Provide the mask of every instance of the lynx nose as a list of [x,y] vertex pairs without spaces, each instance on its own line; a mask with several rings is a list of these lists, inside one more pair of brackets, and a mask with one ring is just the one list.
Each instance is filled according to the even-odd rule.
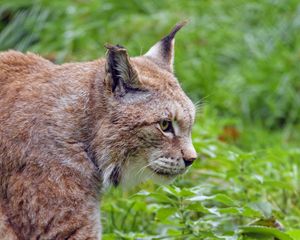
[[196,159],[197,157],[197,153],[193,145],[191,140],[189,138],[188,143],[182,151],[182,155],[185,166],[186,167],[190,166]]
[[189,159],[183,159],[185,166],[186,167],[190,166],[196,159],[197,158],[191,158]]

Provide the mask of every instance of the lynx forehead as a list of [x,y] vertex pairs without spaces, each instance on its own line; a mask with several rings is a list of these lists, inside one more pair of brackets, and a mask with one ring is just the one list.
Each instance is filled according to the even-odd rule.
[[34,54],[24,54],[13,51],[0,53],[0,236],[6,236],[6,239],[99,239],[101,231],[98,203],[101,191],[105,186],[111,185],[128,187],[151,178],[158,182],[168,182],[178,175],[184,173],[197,156],[191,140],[191,131],[195,116],[195,107],[182,90],[173,72],[175,34],[182,28],[185,22],[175,25],[171,33],[154,45],[145,55],[130,58],[125,47],[108,45],[106,58],[90,62],[56,65]]

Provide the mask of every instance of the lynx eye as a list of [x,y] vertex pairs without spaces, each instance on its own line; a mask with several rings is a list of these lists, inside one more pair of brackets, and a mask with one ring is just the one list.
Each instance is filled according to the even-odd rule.
[[173,128],[172,121],[166,120],[162,120],[159,122],[160,128],[161,128],[163,132],[174,132]]

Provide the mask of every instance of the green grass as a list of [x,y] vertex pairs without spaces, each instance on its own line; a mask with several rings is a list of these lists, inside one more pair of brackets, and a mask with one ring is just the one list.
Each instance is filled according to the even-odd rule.
[[180,178],[171,186],[158,187],[149,182],[129,192],[112,189],[104,196],[102,207],[102,218],[105,239],[275,239],[289,239],[286,235],[282,236],[275,229],[281,224],[294,240],[299,239],[300,205],[299,201],[300,185],[300,107],[300,71],[298,65],[300,58],[300,4],[298,0],[251,0],[159,1],[57,1],[40,1],[2,0],[0,6],[0,50],[13,49],[36,52],[57,62],[91,60],[104,55],[105,51],[103,45],[107,42],[126,46],[132,56],[143,53],[160,38],[177,22],[187,18],[191,22],[179,33],[176,42],[175,71],[186,92],[201,105],[193,132],[195,146],[201,157],[188,174]]

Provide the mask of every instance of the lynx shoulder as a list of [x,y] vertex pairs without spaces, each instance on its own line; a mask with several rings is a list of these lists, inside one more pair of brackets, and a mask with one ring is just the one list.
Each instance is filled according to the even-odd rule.
[[195,112],[194,105],[182,90],[173,72],[174,46],[174,38],[176,33],[185,23],[175,25],[171,33],[154,45],[145,55],[130,58],[125,47],[108,45],[106,58],[88,62],[57,65],[34,54],[25,54],[13,51],[0,53],[0,235],[8,239],[101,239],[99,203],[101,192],[105,187],[111,185],[128,187],[151,178],[158,182],[168,182],[178,175],[184,173],[189,165],[195,160],[196,154],[191,139],[191,133]]

